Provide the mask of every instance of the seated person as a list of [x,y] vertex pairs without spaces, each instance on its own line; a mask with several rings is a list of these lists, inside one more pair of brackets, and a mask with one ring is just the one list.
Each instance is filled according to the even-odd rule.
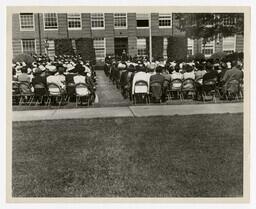
[[232,64],[232,68],[226,71],[222,79],[223,85],[223,93],[226,93],[228,91],[232,92],[236,92],[238,91],[237,86],[237,82],[239,82],[242,78],[243,80],[243,73],[239,68],[238,62],[237,61],[233,61]]
[[184,80],[190,78],[194,80],[195,78],[195,74],[192,66],[191,66],[187,64],[186,66],[185,64],[184,70],[185,68],[185,73],[183,74],[183,78]]
[[[156,102],[160,101],[160,100],[162,96],[162,90],[163,84],[165,79],[163,75],[159,74],[162,73],[162,68],[163,67],[159,66],[157,67],[156,68],[156,74],[151,76],[150,79],[150,87],[152,92],[152,96],[155,100]],[[158,85],[155,84],[160,84],[160,86]]]
[[145,72],[146,71],[145,67],[141,66],[142,65],[137,65],[136,67],[136,71],[137,71],[134,76],[133,78],[132,87],[132,94],[134,94],[135,86],[135,84],[136,82],[141,80],[146,81],[147,85],[148,83],[147,93],[149,93],[149,87],[150,75]]
[[64,76],[64,80],[62,76],[58,76],[56,75],[57,71],[57,70],[56,66],[55,68],[51,68],[51,70],[49,70],[48,74],[50,75],[46,78],[47,84],[52,83],[53,83],[60,87],[61,91],[64,91],[65,89],[65,78]]
[[180,69],[179,65],[176,65],[173,72],[172,72],[171,76],[171,80],[177,79],[181,79],[182,80],[183,79],[183,75],[184,74],[180,73]]
[[18,75],[17,78],[19,82],[25,82],[30,83],[30,76],[28,75],[28,71],[27,67],[22,67],[21,70],[21,74]]

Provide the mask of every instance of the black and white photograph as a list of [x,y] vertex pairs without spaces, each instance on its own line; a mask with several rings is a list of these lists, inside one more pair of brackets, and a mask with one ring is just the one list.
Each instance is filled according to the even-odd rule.
[[7,146],[10,148],[7,178],[11,181],[7,185],[11,200],[31,198],[82,198],[108,198],[112,199],[125,198],[160,199],[198,198],[248,201],[249,193],[249,168],[248,163],[249,145],[249,109],[245,112],[249,98],[249,79],[250,66],[248,61],[250,57],[248,23],[250,19],[250,11],[248,7],[226,7],[222,10],[215,7],[196,8],[154,7],[65,7],[8,7],[7,17],[8,23],[7,35],[10,43],[7,47],[9,72],[10,136]]

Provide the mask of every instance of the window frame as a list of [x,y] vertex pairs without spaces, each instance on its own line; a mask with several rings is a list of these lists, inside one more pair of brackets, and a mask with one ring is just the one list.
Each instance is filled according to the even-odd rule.
[[28,40],[34,40],[34,45],[35,49],[34,47],[34,52],[36,55],[37,51],[36,39],[21,39],[21,50],[23,54],[24,52],[23,41]]
[[[104,37],[97,37],[93,38],[93,47],[95,51],[95,59],[98,60],[105,60],[106,56],[106,38]],[[94,46],[94,40],[98,40],[96,39],[103,39],[104,41],[104,57],[100,58],[101,59],[97,58],[96,53],[96,48]]]
[[[90,20],[91,26],[91,30],[105,30],[105,13],[90,13]],[[92,27],[92,14],[103,14],[103,27]]]
[[[230,49],[226,50],[224,50],[224,38],[229,38],[227,37],[223,37],[222,44],[222,51],[228,53],[227,51],[232,51]],[[236,37],[237,39],[236,35],[232,36],[229,36],[234,38],[234,47],[233,52],[237,51],[236,50]]]
[[[148,56],[147,51],[147,41],[146,37],[137,37],[136,42],[137,52],[137,56],[141,56],[143,57]],[[144,50],[145,50],[146,54],[140,55],[139,55],[138,50],[139,50],[138,45],[138,40],[141,39],[145,39],[145,49],[141,49]]]
[[[202,51],[208,49],[206,47],[208,46],[203,47],[203,42],[201,45],[201,54],[202,52],[205,56],[206,57],[208,58],[209,57],[213,54],[215,53],[215,40],[211,41],[209,41],[213,43],[212,47],[213,51],[213,53],[211,54],[206,54]],[[210,44],[208,41],[205,45]]]
[[[172,21],[173,21],[172,17],[172,13],[159,13],[158,16],[158,24],[159,28],[172,28]],[[169,15],[170,17],[169,16],[170,20],[170,26],[160,26],[160,21],[161,15],[164,16],[165,16]]]
[[[149,29],[150,25],[150,21],[149,21],[151,13],[136,13],[136,29]],[[148,20],[147,18],[148,22],[148,26],[140,27],[137,25],[137,19],[138,21],[137,16],[139,14],[147,14],[148,16]],[[141,20],[142,20],[142,19],[141,18]]]
[[57,15],[56,16],[57,28],[47,28],[46,30],[45,26],[45,22],[46,24],[45,19],[45,14],[53,14],[51,13],[43,13],[43,22],[44,30],[47,31],[58,31],[59,26],[58,19],[58,13],[52,13]]
[[[114,22],[113,20],[114,24],[114,29],[127,29],[128,27],[128,17],[127,13],[113,13],[113,18]],[[115,26],[115,14],[125,14],[126,22],[126,26]]]
[[[189,38],[188,37],[187,44],[187,51],[190,50],[191,50],[191,54],[188,54],[187,52],[187,56],[195,55],[194,54],[194,40]],[[192,45],[190,45],[188,44],[189,40],[192,42]]]
[[[82,14],[80,13],[67,13],[67,26],[68,30],[82,30]],[[80,27],[76,27],[76,28],[69,27],[69,20],[68,15],[71,14],[79,14],[80,20],[79,19],[80,25]]]
[[33,17],[33,28],[27,29],[22,28],[21,25],[21,14],[25,14],[23,13],[19,13],[19,17],[20,31],[35,31],[35,15],[36,14],[32,13]]

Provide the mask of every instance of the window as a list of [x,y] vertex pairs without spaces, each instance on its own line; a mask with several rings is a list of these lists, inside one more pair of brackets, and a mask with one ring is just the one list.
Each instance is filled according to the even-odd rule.
[[165,37],[163,39],[163,58],[166,59],[167,59],[167,51],[168,43],[168,39],[169,38]]
[[97,38],[93,40],[93,44],[95,51],[96,59],[99,60],[104,60],[106,55],[105,48],[105,39],[103,38]]
[[20,29],[23,31],[33,31],[34,29],[34,17],[33,13],[20,13]]
[[223,18],[223,25],[226,26],[231,26],[235,24],[235,18],[233,17],[227,17]]
[[223,40],[223,52],[225,52],[229,54],[229,53],[233,53],[235,51],[236,45],[236,37],[234,36],[230,36],[232,37],[224,37]]
[[188,37],[187,46],[187,55],[189,56],[194,54],[193,45],[194,47],[194,40],[189,38]]
[[204,46],[202,43],[202,53],[207,57],[211,56],[214,52],[214,41],[209,41],[211,42],[207,42]]
[[104,14],[102,13],[92,13],[91,16],[91,25],[92,29],[103,29],[104,27]]
[[167,28],[172,27],[172,14],[159,14],[159,27],[162,28]]
[[79,13],[68,13],[67,16],[68,25],[68,29],[74,30],[75,29],[81,29],[81,14]]
[[46,40],[45,43],[46,43],[46,47],[47,53],[50,58],[53,58],[55,54],[55,45],[54,40]]
[[127,14],[125,13],[114,13],[114,27],[117,28],[126,28],[127,26]]
[[149,26],[149,14],[136,14],[137,27],[140,28],[150,27]]
[[44,13],[44,27],[46,30],[57,29],[58,29],[58,27],[57,14],[55,13]]
[[137,38],[137,55],[140,56],[147,56],[147,49],[146,38]]
[[22,53],[29,54],[31,54],[36,53],[36,49],[35,45],[36,47],[35,43],[35,39],[23,39],[22,42]]

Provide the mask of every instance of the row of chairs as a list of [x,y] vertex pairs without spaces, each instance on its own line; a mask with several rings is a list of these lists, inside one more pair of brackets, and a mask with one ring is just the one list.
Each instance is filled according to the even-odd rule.
[[[163,93],[167,95],[168,100],[170,101],[175,97],[181,100],[184,100],[185,96],[191,95],[192,99],[199,99],[195,96],[200,96],[204,102],[210,97],[216,104],[216,97],[221,97],[222,86],[218,85],[217,79],[211,79],[203,81],[202,77],[196,80],[189,78],[184,80],[178,79],[174,79],[171,81],[165,80],[163,85],[160,83],[151,83],[149,87],[147,82],[143,80],[137,81],[135,84],[134,94],[132,98],[135,105],[138,97],[145,98],[146,103],[150,103],[151,97],[152,99],[152,94],[151,90],[156,87],[161,88]],[[238,100],[243,98],[243,81],[231,80],[226,87],[227,91],[224,95],[226,99],[234,98]],[[231,85],[233,90],[231,92]]]
[[32,86],[31,83],[25,82],[12,82],[12,89],[13,103],[20,105],[32,105],[45,104],[49,107],[53,102],[61,106],[61,105],[69,103],[71,98],[75,97],[77,107],[79,103],[81,104],[85,103],[89,106],[92,102],[92,95],[87,84],[83,83],[73,84],[75,83],[68,83],[66,86],[66,91],[63,91],[59,86],[54,83],[48,83],[46,88],[43,83],[39,83]]

